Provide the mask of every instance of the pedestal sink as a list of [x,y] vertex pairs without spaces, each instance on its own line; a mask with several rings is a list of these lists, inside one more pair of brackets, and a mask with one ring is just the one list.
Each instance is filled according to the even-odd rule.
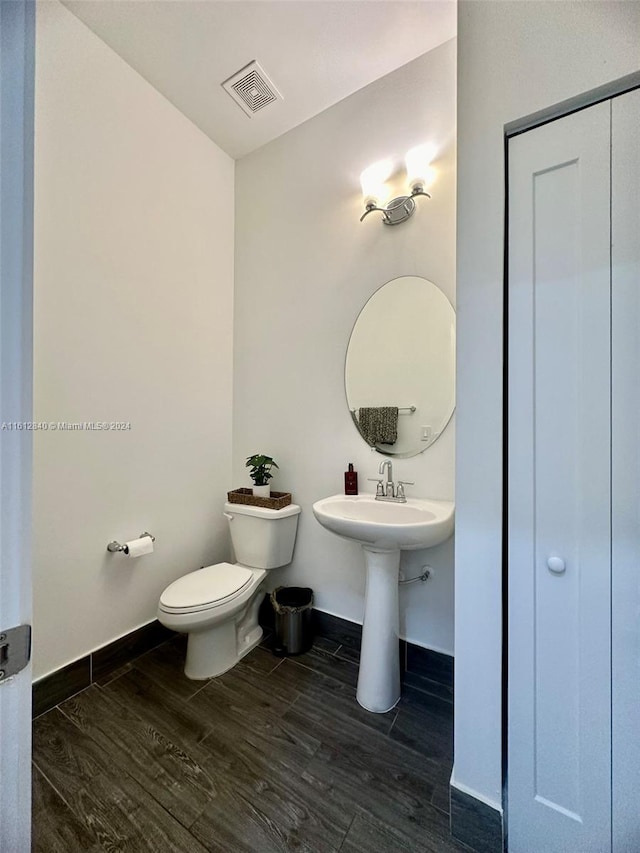
[[452,502],[428,499],[408,498],[405,503],[394,503],[376,500],[373,495],[344,496],[335,495],[313,503],[313,513],[320,524],[333,533],[361,544],[365,555],[366,577],[365,606],[357,697],[359,704],[369,711],[383,713],[395,707],[400,697],[398,581],[401,550],[418,550],[438,545],[450,537],[454,528],[454,506]]

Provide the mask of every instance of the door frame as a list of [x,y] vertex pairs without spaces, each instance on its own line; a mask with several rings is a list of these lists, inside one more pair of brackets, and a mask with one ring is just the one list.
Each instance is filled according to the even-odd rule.
[[[0,3],[0,543],[0,631],[31,622],[31,496],[32,444],[30,431],[2,426],[14,423],[30,423],[32,419],[33,174],[35,35],[35,3],[24,0]],[[31,816],[31,668],[29,664],[25,669],[0,684],[0,778],[12,781],[2,786],[3,803],[0,812],[0,849],[26,853],[30,848]]]

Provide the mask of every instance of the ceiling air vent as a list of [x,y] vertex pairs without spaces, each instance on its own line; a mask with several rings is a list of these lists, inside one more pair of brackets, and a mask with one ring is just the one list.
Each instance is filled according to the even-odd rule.
[[259,111],[270,104],[284,98],[262,68],[257,62],[253,61],[222,83],[224,88],[248,116],[252,117]]

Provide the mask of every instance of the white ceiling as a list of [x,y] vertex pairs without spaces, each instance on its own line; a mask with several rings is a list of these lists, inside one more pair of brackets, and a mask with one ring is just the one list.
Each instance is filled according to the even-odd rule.
[[[363,87],[456,35],[456,0],[230,0],[62,0],[69,9],[226,152],[235,158],[242,157]],[[285,98],[249,118],[221,87],[222,82],[254,59],[259,62]]]

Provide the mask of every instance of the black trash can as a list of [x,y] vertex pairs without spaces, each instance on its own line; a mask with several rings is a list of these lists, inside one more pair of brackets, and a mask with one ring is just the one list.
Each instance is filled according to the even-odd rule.
[[278,656],[285,656],[298,655],[308,651],[313,643],[313,626],[312,622],[313,592],[311,588],[287,587],[279,587],[271,593],[271,601],[275,615],[275,629],[273,649],[274,654]]

